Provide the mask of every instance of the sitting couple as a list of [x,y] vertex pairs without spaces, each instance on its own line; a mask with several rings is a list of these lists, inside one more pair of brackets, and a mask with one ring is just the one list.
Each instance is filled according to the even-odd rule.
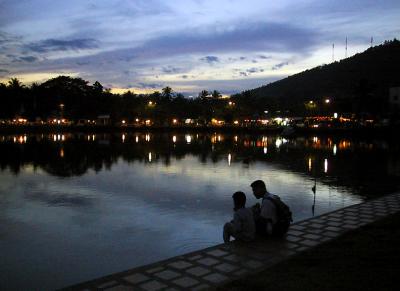
[[[237,240],[248,242],[254,240],[256,233],[265,236],[280,236],[287,232],[291,219],[291,213],[288,207],[280,200],[278,196],[271,194],[267,191],[265,183],[261,180],[256,180],[251,185],[254,196],[258,199],[262,198],[261,208],[258,203],[250,208],[245,208],[246,200],[246,195],[242,192],[235,192],[232,197],[234,204],[234,215],[232,221],[224,225],[223,236],[224,242],[229,242],[231,236]],[[287,217],[287,219],[279,219],[282,215]],[[286,211],[288,213],[281,213]]]

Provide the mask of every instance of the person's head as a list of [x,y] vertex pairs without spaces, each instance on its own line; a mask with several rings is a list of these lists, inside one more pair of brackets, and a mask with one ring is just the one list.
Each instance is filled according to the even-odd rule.
[[267,192],[265,183],[261,180],[256,180],[250,185],[252,188],[254,196],[258,199],[263,197],[265,194]]
[[232,196],[234,203],[234,210],[241,209],[239,208],[244,208],[246,203],[246,196],[243,192],[239,191],[237,192],[235,192]]

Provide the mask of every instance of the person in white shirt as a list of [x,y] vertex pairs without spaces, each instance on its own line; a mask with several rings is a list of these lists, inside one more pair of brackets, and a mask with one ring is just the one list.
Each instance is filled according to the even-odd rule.
[[245,207],[246,199],[246,195],[242,192],[235,192],[232,197],[234,204],[234,212],[233,221],[229,222],[224,225],[223,234],[223,238],[225,243],[229,242],[231,236],[237,240],[248,242],[254,240],[255,236],[255,221],[253,215],[253,211],[250,209]]
[[258,234],[270,236],[273,232],[273,228],[277,221],[277,210],[275,204],[268,198],[274,198],[275,196],[267,191],[265,183],[261,180],[256,180],[250,185],[252,188],[254,196],[258,199],[262,198],[262,202],[261,207],[258,203],[252,208],[254,213],[255,219],[256,231]]

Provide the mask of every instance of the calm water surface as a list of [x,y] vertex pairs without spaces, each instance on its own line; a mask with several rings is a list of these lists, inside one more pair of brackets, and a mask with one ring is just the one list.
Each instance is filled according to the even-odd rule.
[[[217,244],[222,242],[221,229],[224,223],[232,217],[232,193],[240,189],[248,195],[248,206],[255,203],[249,184],[256,179],[263,179],[271,192],[279,195],[291,206],[296,221],[363,201],[368,198],[393,192],[398,189],[400,172],[400,151],[397,143],[381,140],[366,140],[331,137],[300,137],[287,139],[277,136],[264,136],[213,134],[179,134],[128,133],[124,134],[60,134],[0,136],[0,289],[54,289]],[[315,182],[318,187],[315,197],[311,189]]]

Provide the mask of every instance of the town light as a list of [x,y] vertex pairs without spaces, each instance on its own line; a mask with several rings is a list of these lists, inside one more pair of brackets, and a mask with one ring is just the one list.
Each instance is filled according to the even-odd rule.
[[173,124],[176,124],[177,123],[177,119],[173,119]]
[[330,99],[325,99],[325,103],[328,104],[330,103]]

